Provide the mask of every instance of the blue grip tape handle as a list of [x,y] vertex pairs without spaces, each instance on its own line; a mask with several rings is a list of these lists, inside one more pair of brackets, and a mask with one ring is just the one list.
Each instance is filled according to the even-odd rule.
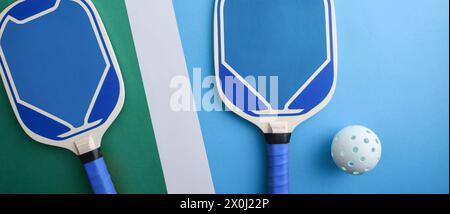
[[104,160],[103,157],[101,157],[85,164],[84,163],[84,168],[86,172],[92,188],[95,194],[117,194],[117,193],[111,179],[110,175],[108,171]]
[[267,144],[267,155],[268,165],[267,163],[268,170],[269,194],[289,194],[289,175],[288,162],[289,144]]
[[289,194],[289,186],[288,163],[288,158],[289,144],[267,144],[268,166],[268,189],[270,194]]
[[291,133],[269,133],[265,135],[267,143],[267,163],[268,171],[267,169],[268,179],[268,190],[270,194],[289,194],[289,185],[288,162],[289,144],[291,136]]

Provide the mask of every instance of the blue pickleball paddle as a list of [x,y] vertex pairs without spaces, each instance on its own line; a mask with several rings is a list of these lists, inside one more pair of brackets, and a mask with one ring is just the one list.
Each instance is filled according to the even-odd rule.
[[288,145],[292,131],[296,126],[312,116],[325,107],[331,99],[335,91],[337,74],[337,54],[334,9],[333,0],[216,0],[214,21],[215,65],[217,85],[221,97],[226,106],[240,116],[256,125],[264,132],[267,141],[268,163],[268,187],[271,194],[288,193]]
[[41,143],[68,149],[78,155],[83,163],[94,192],[100,194],[114,194],[116,191],[99,150],[101,140],[103,135],[119,113],[124,103],[124,87],[119,66],[109,39],[102,22],[91,0],[21,0],[11,5],[0,14],[0,54],[1,76],[13,110],[21,126],[31,138]]

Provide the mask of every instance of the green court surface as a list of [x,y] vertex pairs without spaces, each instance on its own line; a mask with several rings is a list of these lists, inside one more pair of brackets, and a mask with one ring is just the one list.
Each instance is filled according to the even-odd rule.
[[[125,85],[125,104],[119,116],[105,134],[102,141],[102,151],[118,193],[167,193],[162,171],[141,76],[132,37],[124,0],[92,0],[101,16],[109,35],[120,65]],[[68,151],[33,142],[22,130],[14,115],[2,82],[0,86],[0,193],[91,193],[91,189],[82,166],[77,156]],[[1,0],[0,5],[0,10],[6,8],[14,0]]]

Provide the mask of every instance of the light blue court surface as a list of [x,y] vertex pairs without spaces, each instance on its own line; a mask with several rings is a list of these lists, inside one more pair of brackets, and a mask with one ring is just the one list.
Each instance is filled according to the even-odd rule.
[[[449,85],[448,0],[378,0],[335,0],[338,34],[339,70],[337,90],[333,99],[324,110],[298,127],[292,135],[290,158],[291,193],[449,193],[449,183],[449,98],[448,89]],[[265,193],[265,149],[263,136],[257,128],[230,112],[203,112],[199,115],[215,187],[218,193]],[[213,15],[214,5],[212,0],[174,0],[175,8],[189,71],[196,67],[202,68],[204,76],[214,75],[213,56]],[[330,148],[333,135],[342,128],[353,124],[366,125],[378,134],[383,144],[382,160],[377,168],[368,174],[356,177],[344,174],[334,164],[330,155]]]

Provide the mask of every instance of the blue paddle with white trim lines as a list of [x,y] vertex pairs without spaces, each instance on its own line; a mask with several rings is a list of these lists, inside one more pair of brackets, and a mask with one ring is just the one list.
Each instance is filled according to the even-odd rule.
[[24,130],[31,138],[41,143],[68,149],[80,157],[92,186],[94,193],[103,194],[112,194],[116,192],[103,158],[99,151],[101,139],[103,135],[119,113],[124,103],[124,87],[119,66],[104,26],[91,0],[48,0],[44,1],[22,0],[12,4],[0,14],[0,73],[11,104],[17,119]]
[[226,106],[240,116],[256,125],[264,132],[267,141],[268,163],[268,183],[269,193],[278,194],[289,193],[288,162],[288,145],[292,131],[299,124],[312,116],[325,107],[331,99],[335,91],[337,72],[337,55],[334,10],[333,0],[216,0],[214,24],[215,62],[216,77],[219,94]]

